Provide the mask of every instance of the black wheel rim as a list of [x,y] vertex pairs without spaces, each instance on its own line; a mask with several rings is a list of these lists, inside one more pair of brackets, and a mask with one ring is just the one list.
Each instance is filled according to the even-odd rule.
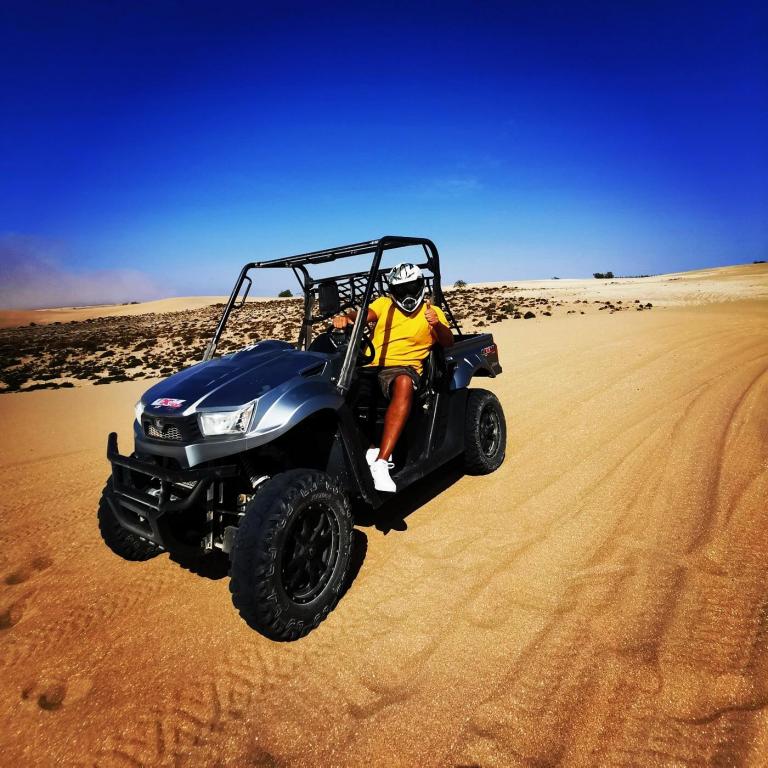
[[310,602],[323,592],[331,578],[338,556],[339,531],[338,521],[330,506],[316,502],[312,502],[302,509],[294,520],[287,533],[283,549],[280,572],[283,588],[286,594],[293,602],[301,604]]
[[491,405],[487,405],[481,413],[479,424],[479,437],[481,450],[488,457],[493,457],[498,450],[500,442],[500,423],[499,416],[495,408]]

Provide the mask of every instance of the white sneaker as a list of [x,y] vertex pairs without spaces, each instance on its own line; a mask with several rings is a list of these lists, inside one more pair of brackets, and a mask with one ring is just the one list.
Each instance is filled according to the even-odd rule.
[[384,492],[395,493],[397,489],[395,484],[389,474],[389,467],[388,462],[382,459],[377,459],[371,464],[370,468],[376,490]]
[[[366,453],[366,459],[369,466],[370,466],[378,459],[379,449],[374,447],[367,450]],[[394,464],[391,460],[391,456],[387,461],[389,469],[394,468]]]

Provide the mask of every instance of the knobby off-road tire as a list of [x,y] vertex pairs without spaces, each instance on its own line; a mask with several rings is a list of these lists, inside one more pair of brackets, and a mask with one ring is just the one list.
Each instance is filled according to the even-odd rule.
[[465,448],[464,457],[465,471],[469,474],[487,474],[496,470],[504,461],[506,446],[506,425],[503,410],[497,397],[491,392],[481,389],[470,389],[468,393],[465,422]]
[[316,628],[336,605],[346,582],[351,560],[353,522],[349,502],[342,488],[325,473],[313,470],[299,469],[284,472],[269,480],[252,500],[238,529],[231,555],[230,587],[233,603],[249,626],[272,640],[297,640]]
[[107,499],[107,495],[111,492],[112,486],[111,477],[103,490],[98,509],[98,517],[100,533],[104,541],[113,552],[126,560],[133,561],[144,561],[152,558],[164,551],[155,544],[140,537],[122,527],[116,517]]

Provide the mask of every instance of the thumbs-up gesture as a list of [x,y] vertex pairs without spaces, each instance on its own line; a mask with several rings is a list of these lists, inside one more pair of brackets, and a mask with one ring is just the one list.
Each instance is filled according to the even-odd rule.
[[438,316],[435,311],[432,307],[430,298],[425,299],[425,312],[424,316],[430,326],[432,327],[436,326],[439,322]]

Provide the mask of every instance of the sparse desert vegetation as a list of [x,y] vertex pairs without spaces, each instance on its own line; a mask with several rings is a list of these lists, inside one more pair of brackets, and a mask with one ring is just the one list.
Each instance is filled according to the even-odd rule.
[[[104,316],[92,316],[93,308],[84,308],[85,319],[71,319],[77,310],[48,311],[19,313],[27,324],[0,328],[0,393],[74,387],[167,376],[200,360],[221,314],[224,303],[201,303],[198,297],[184,300],[190,308],[173,311],[147,311],[130,314],[131,306],[114,315],[115,307],[103,307]],[[485,330],[506,320],[537,319],[547,322],[560,315],[575,317],[599,313],[605,316],[623,312],[647,312],[661,305],[732,301],[758,292],[765,266],[760,263],[738,267],[649,277],[592,280],[522,281],[516,284],[471,285],[460,279],[445,291],[453,315],[465,331]],[[273,338],[297,341],[302,317],[302,299],[292,298],[249,300],[242,308],[233,312],[218,351],[225,354],[262,339]],[[183,306],[182,299],[143,305],[148,309]]]
[[[26,391],[63,388],[91,384],[100,385],[116,382],[167,376],[200,360],[223,309],[222,302],[183,311],[112,316],[46,324],[32,322],[24,326],[0,329],[0,392]],[[587,307],[608,310],[609,314],[633,308],[650,309],[651,303],[561,298],[513,285],[489,286],[469,286],[465,284],[445,291],[454,316],[466,331],[481,330],[508,319],[532,319],[536,317],[551,317],[553,313],[586,314]],[[217,351],[224,354],[263,339],[274,338],[297,341],[302,317],[302,300],[298,298],[248,301],[232,314]]]
[[[47,389],[87,384],[102,384],[168,375],[200,360],[223,308],[223,303],[187,311],[97,318],[58,324],[38,325],[33,323],[26,326],[0,329],[0,388],[4,391]],[[301,300],[248,302],[232,314],[219,348],[223,354],[264,338],[297,339],[301,317]]]

